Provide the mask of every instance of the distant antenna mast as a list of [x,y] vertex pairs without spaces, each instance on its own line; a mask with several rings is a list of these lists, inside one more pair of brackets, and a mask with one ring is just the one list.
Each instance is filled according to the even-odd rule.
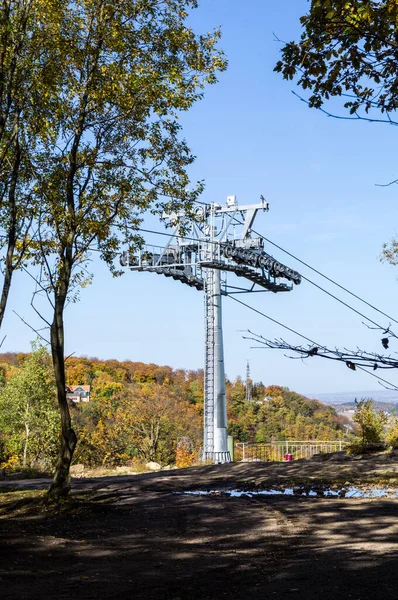
[[252,398],[252,388],[250,376],[250,365],[249,361],[247,361],[246,372],[246,402],[250,402]]
[[[259,210],[269,211],[269,204],[261,195],[259,203],[239,206],[235,196],[228,196],[226,204],[212,203],[198,207],[196,218],[192,219],[183,211],[162,216],[175,229],[165,247],[147,245],[135,254],[123,253],[120,259],[121,265],[133,271],[142,271],[161,274],[204,292],[205,306],[204,428],[203,459],[218,463],[232,460],[228,449],[225,379],[221,307],[221,296],[266,291],[275,293],[292,291],[293,283],[299,284],[301,280],[300,274],[279,262],[264,250],[264,239],[258,235],[252,236],[252,225]],[[232,273],[238,276],[242,283],[230,286],[226,280],[226,273]],[[281,277],[288,282],[280,282]]]

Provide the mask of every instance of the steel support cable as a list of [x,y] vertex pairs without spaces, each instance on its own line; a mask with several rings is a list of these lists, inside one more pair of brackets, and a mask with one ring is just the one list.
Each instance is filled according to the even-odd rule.
[[[259,236],[291,257],[315,272],[362,302],[386,317],[395,322],[398,323],[395,319],[353,293],[319,271],[284,249],[258,232],[252,229],[252,233]],[[302,279],[306,281],[315,287],[322,291],[366,320],[376,326],[376,328],[388,333],[393,337],[397,338],[398,336],[389,330],[365,315],[350,305],[327,290],[304,275],[300,274]],[[244,224],[235,217],[234,219],[238,224],[242,225]]]
[[[356,294],[321,272],[296,256],[290,252],[286,250],[277,244],[256,231],[252,230],[253,233],[260,236],[266,241],[280,250],[308,268],[325,279],[355,298],[394,322],[398,324],[398,320],[397,320],[381,310],[372,304],[363,299]],[[314,283],[303,276],[302,277],[311,283]],[[324,291],[323,288],[319,288]]]
[[[271,240],[253,229],[251,231],[262,238],[269,243],[308,268],[317,274],[341,289],[364,304],[386,317],[392,321],[398,324],[398,320],[394,318],[367,301],[318,270],[296,256]],[[367,320],[381,329],[385,329],[358,311],[326,290],[306,277],[301,275],[303,279],[304,279],[322,291],[323,291],[355,312]],[[151,233],[170,236],[169,234],[142,229],[139,230]],[[184,236],[184,239],[196,241],[196,239],[187,237]],[[209,205],[198,201],[194,201],[198,204],[205,205]],[[242,222],[235,218],[236,222],[242,226]]]
[[[397,338],[398,336],[388,329],[373,320],[327,290],[310,279],[301,274],[302,279],[303,279],[352,311],[379,329],[388,333],[393,337]],[[252,229],[252,232],[274,245],[294,258],[306,266],[323,276],[322,274],[305,263],[276,244],[275,244],[257,232]],[[176,234],[169,234],[140,228],[139,230],[144,232],[168,236],[169,237],[180,237],[183,239],[191,241],[198,241],[197,239],[185,236],[176,236]],[[370,306],[380,313],[386,316],[390,319],[398,323],[397,321],[383,312],[364,301],[363,302]],[[354,296],[360,299],[359,297],[344,288],[338,284],[337,285]],[[236,221],[241,225],[243,224],[235,218]],[[219,242],[214,242],[210,241],[210,243],[219,244]],[[333,281],[326,276],[324,277],[334,283]]]
[[[316,342],[279,322],[251,306],[241,301],[234,297],[228,296],[234,301],[246,307],[267,319],[271,321],[304,339],[314,345],[326,349],[326,347],[318,344]],[[138,228],[139,231],[170,237],[180,237],[186,240],[198,242],[197,238],[186,236],[179,236],[165,232],[161,232],[142,228]],[[372,376],[378,380],[383,382],[395,389],[398,390],[398,387],[383,378],[377,376],[361,366],[357,365],[357,368]],[[354,308],[335,297],[335,299],[342,303],[352,310],[356,312],[364,318],[375,324],[372,320],[355,310]],[[294,258],[296,257],[275,244],[266,238],[265,239],[271,243]],[[326,293],[331,294],[316,284],[306,278],[305,279]],[[317,272],[317,271],[299,259],[296,259],[306,266]],[[389,318],[386,314],[376,308],[374,309]],[[207,241],[210,243],[219,244],[219,242]],[[253,230],[256,235],[262,235],[258,233]],[[378,328],[381,326],[376,324]],[[372,308],[374,307],[369,304]],[[325,276],[325,278],[330,279]],[[353,293],[352,295],[356,297]],[[340,356],[336,353],[337,356]],[[338,286],[344,288],[342,286]],[[363,301],[367,304],[367,302]]]
[[322,291],[334,299],[371,323],[376,326],[377,329],[380,329],[386,333],[389,333],[393,337],[397,338],[398,336],[396,335],[388,328],[387,329],[371,319],[350,305],[319,285],[314,282],[305,276],[301,275],[302,279],[303,279]]
[[[313,340],[302,334],[267,315],[261,311],[234,297],[230,296],[232,300],[242,305],[263,317],[309,342],[313,345],[322,349],[329,350],[324,346],[319,344]],[[365,368],[358,365],[355,366],[362,371],[375,378],[380,382],[382,382],[386,384],[392,388],[398,391],[398,386],[372,373]],[[340,358],[341,358],[338,352],[330,351]]]

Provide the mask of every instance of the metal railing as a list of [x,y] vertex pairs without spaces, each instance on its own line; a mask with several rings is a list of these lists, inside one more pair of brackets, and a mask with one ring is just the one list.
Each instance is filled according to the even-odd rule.
[[267,443],[235,443],[235,461],[253,462],[254,461],[277,461],[281,462],[286,460],[286,454],[292,455],[292,459],[309,458],[314,455],[319,454],[331,453],[343,450],[349,443],[341,440],[329,441],[308,440],[306,441],[290,440]]

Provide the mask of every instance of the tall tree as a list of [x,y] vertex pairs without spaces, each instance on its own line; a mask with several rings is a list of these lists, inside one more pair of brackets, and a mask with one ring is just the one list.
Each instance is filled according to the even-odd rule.
[[64,341],[64,312],[67,302],[75,297],[76,289],[92,278],[87,269],[90,251],[96,250],[115,275],[114,261],[123,246],[134,249],[141,240],[137,231],[143,211],[150,210],[155,213],[190,207],[202,189],[201,182],[189,192],[187,169],[194,159],[185,141],[180,137],[179,112],[188,110],[202,95],[205,84],[216,83],[216,72],[225,68],[225,59],[216,46],[220,35],[217,31],[198,37],[187,25],[188,10],[197,6],[196,0],[123,0],[113,4],[102,0],[76,0],[65,3],[65,21],[59,29],[59,47],[64,51],[64,64],[57,105],[49,124],[50,139],[43,139],[40,155],[35,162],[36,177],[35,200],[41,207],[39,216],[39,245],[35,258],[43,272],[38,284],[52,304],[52,317],[47,321],[51,331],[51,345],[62,424],[62,442],[59,459],[50,493],[57,496],[70,490],[69,469],[76,443],[76,435],[72,428],[65,390]]
[[32,171],[32,158],[40,139],[46,139],[48,116],[52,111],[54,95],[60,75],[60,54],[55,51],[54,36],[58,26],[61,6],[57,0],[4,0],[0,5],[0,247],[3,252],[0,261],[4,276],[0,296],[0,328],[3,321],[14,271],[23,263],[29,243],[34,235],[31,228],[36,215],[32,191],[35,179]]
[[[333,96],[344,97],[344,106],[354,118],[366,117],[373,108],[385,114],[385,120],[389,122],[389,114],[398,108],[398,97],[397,69],[398,61],[398,3],[394,0],[312,0],[309,12],[300,19],[303,30],[300,40],[286,43],[282,49],[282,59],[277,63],[275,70],[282,73],[283,77],[290,80],[297,76],[297,84],[312,93],[308,100],[309,106],[319,108]],[[358,113],[362,108],[365,113]]]
[[353,419],[358,427],[362,445],[369,444],[378,444],[383,442],[384,432],[388,419],[386,413],[382,412],[377,412],[371,399],[364,399],[357,403]]
[[186,402],[176,393],[166,385],[153,384],[150,386],[145,384],[141,387],[131,387],[121,400],[121,418],[135,435],[140,454],[148,461],[162,461],[162,453],[169,457],[172,453],[166,446],[176,444],[182,439],[190,440],[196,444],[200,435],[200,419],[197,409]]
[[[300,20],[303,30],[300,40],[287,43],[282,47],[282,59],[277,63],[275,70],[281,73],[285,79],[291,80],[297,77],[297,84],[311,93],[307,100],[309,107],[320,109],[329,114],[325,101],[333,97],[343,98],[343,105],[348,113],[338,118],[353,119],[362,119],[373,122],[382,122],[398,125],[394,114],[398,107],[398,3],[394,0],[312,0],[308,14],[302,16]],[[384,258],[397,265],[398,242],[396,240],[384,247]],[[398,183],[398,180],[389,183]]]
[[14,373],[0,390],[0,427],[5,439],[4,443],[6,454],[17,456],[20,467],[25,468],[41,466],[48,469],[52,467],[56,456],[59,426],[59,413],[57,409],[55,386],[49,353],[41,346],[35,348],[32,354],[27,357],[22,367]]

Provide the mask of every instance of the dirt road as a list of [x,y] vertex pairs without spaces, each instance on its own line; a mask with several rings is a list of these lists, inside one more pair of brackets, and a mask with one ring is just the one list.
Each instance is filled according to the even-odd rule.
[[[1,495],[0,514],[1,559],[0,564],[0,598],[14,600],[50,598],[165,600],[194,600],[286,598],[305,600],[323,599],[392,600],[398,597],[397,543],[398,539],[398,499],[365,500],[337,498],[277,497],[257,497],[195,496],[172,493],[178,491],[208,488],[215,489],[276,485],[303,478],[313,481],[345,477],[367,479],[393,476],[398,470],[397,459],[389,459],[388,465],[383,458],[378,462],[349,462],[350,472],[339,462],[320,463],[299,461],[294,465],[260,463],[197,468],[153,474],[74,481],[76,502],[59,512],[39,510],[30,495],[6,493]],[[47,485],[47,482],[35,482],[33,486]]]

